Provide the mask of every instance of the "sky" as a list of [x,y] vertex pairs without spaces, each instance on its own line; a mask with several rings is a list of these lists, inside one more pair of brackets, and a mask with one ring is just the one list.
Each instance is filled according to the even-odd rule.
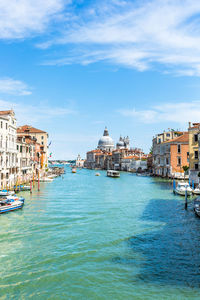
[[192,0],[77,0],[11,0],[0,0],[0,110],[14,109],[19,126],[26,124],[48,131],[51,144],[52,159],[75,159],[79,153],[84,157],[86,152],[97,147],[98,140],[102,135],[106,125],[111,136],[116,143],[121,135],[130,137],[132,147],[140,147],[147,153],[150,149],[153,136],[169,128],[187,130],[188,122],[200,122],[200,1]]

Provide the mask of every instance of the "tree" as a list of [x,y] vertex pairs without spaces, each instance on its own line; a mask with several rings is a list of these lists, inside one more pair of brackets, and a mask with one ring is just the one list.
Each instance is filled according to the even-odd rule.
[[186,166],[186,165],[182,167],[184,171],[184,179],[185,181],[185,177],[187,170],[188,172],[189,166]]

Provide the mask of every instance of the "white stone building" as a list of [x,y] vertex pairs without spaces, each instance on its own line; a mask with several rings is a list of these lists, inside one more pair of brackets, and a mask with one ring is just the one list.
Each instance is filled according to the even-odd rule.
[[77,166],[75,167],[83,168],[84,167],[84,163],[85,161],[83,158],[82,160],[80,154],[78,154],[75,165]]
[[9,110],[7,111],[0,111],[0,174],[1,172],[0,180],[0,184],[1,188],[5,188],[15,184],[18,170],[17,154],[16,139],[16,122],[15,115],[13,110]]

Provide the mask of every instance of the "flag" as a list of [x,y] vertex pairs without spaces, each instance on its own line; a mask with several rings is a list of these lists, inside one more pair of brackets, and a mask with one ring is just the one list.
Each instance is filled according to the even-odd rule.
[[52,152],[51,152],[49,157],[52,157]]

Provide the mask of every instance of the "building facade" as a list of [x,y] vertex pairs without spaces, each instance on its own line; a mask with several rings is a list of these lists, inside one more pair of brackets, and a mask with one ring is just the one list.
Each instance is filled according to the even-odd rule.
[[198,176],[200,169],[199,154],[200,156],[200,123],[193,123],[189,122],[189,126],[188,130],[189,136],[189,169],[190,167],[189,175],[190,179],[194,181],[195,183],[199,183],[199,176]]
[[[168,133],[161,134],[157,136],[157,137],[153,139],[152,156],[152,171],[154,175],[164,177],[175,177],[179,178],[184,176],[183,166],[189,166],[189,136],[188,132],[180,132],[176,133],[172,132],[172,134],[165,135]],[[171,139],[168,137],[174,137]]]
[[18,171],[17,158],[16,135],[16,122],[15,115],[13,110],[9,110],[7,111],[0,111],[0,170],[1,174],[0,179],[0,184],[1,188],[5,188],[14,185]]
[[44,131],[33,127],[28,125],[24,125],[17,128],[17,134],[19,137],[24,135],[29,136],[34,139],[35,139],[36,142],[40,144],[40,163],[41,169],[46,170],[44,169],[48,167],[48,133]]

